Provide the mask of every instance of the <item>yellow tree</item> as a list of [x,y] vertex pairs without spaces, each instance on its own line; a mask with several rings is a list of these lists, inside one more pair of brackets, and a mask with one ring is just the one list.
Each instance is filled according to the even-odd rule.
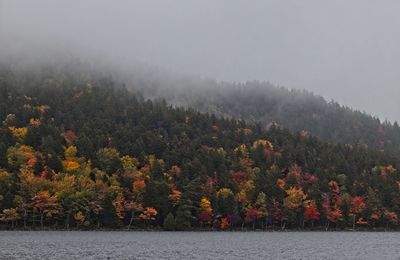
[[63,162],[64,169],[68,172],[73,173],[71,172],[75,172],[79,169],[80,165],[77,160],[76,156],[77,152],[77,148],[74,146],[72,145],[66,148],[64,153],[65,155],[65,159]]
[[31,160],[35,158],[35,152],[33,148],[29,146],[17,144],[18,145],[10,147],[7,151],[7,161],[9,166],[14,169],[17,170],[22,166],[27,164],[29,160]]
[[74,214],[74,218],[78,226],[84,225],[84,224],[86,220],[86,218],[84,214],[80,211],[78,211],[78,212]]
[[[267,222],[268,212],[266,204],[266,195],[264,192],[260,192],[257,197],[255,204],[256,209],[258,210],[259,214],[260,217],[265,218],[265,225],[267,228]],[[262,224],[262,229],[263,227],[263,222]]]
[[242,185],[238,194],[238,200],[244,207],[248,207],[254,194],[255,190],[255,186],[254,181],[250,180],[248,180]]
[[1,213],[0,221],[6,222],[10,222],[11,223],[11,227],[14,228],[14,225],[17,220],[18,220],[19,216],[17,211],[16,208],[11,208],[7,209],[4,209],[2,215]]
[[51,196],[48,191],[40,191],[32,198],[32,202],[33,208],[39,212],[41,228],[43,229],[44,216],[45,217],[52,217],[58,214],[59,212],[59,207],[56,196]]
[[262,147],[270,151],[274,150],[273,149],[273,147],[272,143],[267,140],[261,139],[257,140],[253,143],[252,149],[256,150],[257,148],[261,146]]
[[18,142],[22,142],[25,138],[28,132],[28,128],[27,127],[23,127],[19,128],[12,126],[10,126],[9,129],[12,134],[17,140]]
[[212,208],[211,203],[208,198],[203,197],[200,201],[200,209],[199,214],[198,216],[201,224],[208,224],[211,222],[212,218]]
[[291,187],[289,189],[285,190],[286,194],[286,198],[283,200],[285,209],[287,209],[287,213],[292,216],[294,215],[296,220],[298,221],[299,217],[300,209],[303,204],[303,203],[306,198],[306,196],[302,189],[303,188]]
[[306,196],[303,191],[302,188],[292,187],[288,188],[290,189],[285,190],[287,196],[286,197],[284,200],[284,206],[291,210],[297,210],[302,204],[303,206],[303,202],[306,198]]

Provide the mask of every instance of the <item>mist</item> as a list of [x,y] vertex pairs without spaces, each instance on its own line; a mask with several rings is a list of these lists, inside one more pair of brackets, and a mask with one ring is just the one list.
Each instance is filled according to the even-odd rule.
[[41,1],[0,0],[0,60],[14,54],[30,54],[43,59],[56,59],[55,52],[87,59],[96,58],[108,61],[128,71],[137,64],[159,67],[169,71],[226,81],[241,82],[252,80],[268,81],[291,88],[306,89],[350,107],[366,111],[383,119],[400,121],[400,83],[400,2],[394,0],[374,1],[357,0],[349,1],[292,0],[280,1],[259,0],[249,1],[222,0],[218,1],[167,0],[125,1],[101,1],[97,0],[77,1]]

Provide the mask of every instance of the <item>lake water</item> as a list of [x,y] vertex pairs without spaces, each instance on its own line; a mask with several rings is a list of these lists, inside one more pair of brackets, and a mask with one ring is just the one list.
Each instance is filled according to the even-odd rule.
[[92,231],[88,232],[38,231],[25,232],[21,231],[0,231],[0,259],[139,259],[248,259],[400,259],[400,233],[334,232],[198,232],[112,232]]

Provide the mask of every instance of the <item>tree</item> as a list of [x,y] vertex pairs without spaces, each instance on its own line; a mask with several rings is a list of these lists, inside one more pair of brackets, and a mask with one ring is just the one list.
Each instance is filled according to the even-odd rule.
[[304,201],[306,197],[302,189],[303,188],[290,187],[292,188],[287,189],[286,192],[287,196],[284,200],[284,206],[292,210],[297,210],[301,205],[302,207],[303,201]]
[[99,168],[103,170],[108,174],[110,175],[115,172],[122,167],[122,163],[121,161],[119,152],[114,148],[103,148],[98,151],[96,155],[97,157],[97,163]]
[[33,208],[37,210],[39,212],[41,229],[45,228],[44,227],[44,217],[52,217],[58,214],[59,212],[59,207],[56,196],[51,196],[48,191],[41,191],[37,193],[36,194],[32,199]]
[[265,219],[265,225],[267,228],[267,219],[269,214],[268,213],[266,202],[266,195],[264,192],[260,192],[257,197],[257,199],[255,203],[255,206],[259,213],[259,217]]
[[173,206],[176,206],[179,202],[182,195],[182,192],[179,191],[173,188],[170,195],[168,197],[169,201],[171,202]]
[[76,134],[71,130],[67,130],[64,134],[64,136],[65,140],[69,143],[73,143],[77,138]]
[[245,207],[246,207],[250,205],[255,192],[255,188],[254,181],[252,180],[248,180],[241,186],[241,190],[239,191],[238,198],[239,202]]
[[[238,91],[228,101],[217,93],[212,110],[224,109],[226,115],[260,114],[254,118],[270,118],[276,104],[285,104],[276,123],[266,124],[251,124],[232,118],[224,118],[168,105],[164,101],[148,100],[129,91],[109,78],[100,79],[92,75],[77,75],[59,70],[54,74],[53,68],[35,74],[34,78],[23,73],[13,73],[0,67],[0,213],[14,213],[9,209],[15,209],[21,221],[13,224],[26,227],[41,217],[42,226],[64,223],[67,229],[71,224],[87,228],[120,228],[129,222],[128,229],[135,225],[161,227],[171,212],[180,229],[210,226],[224,230],[235,227],[238,221],[254,227],[280,223],[282,228],[322,224],[346,227],[361,225],[385,227],[397,226],[400,201],[397,195],[400,187],[400,158],[395,151],[400,151],[400,130],[398,126],[369,119],[360,114],[347,116],[338,105],[315,113],[316,103],[310,104],[301,95],[302,111],[298,110],[298,100],[290,98],[291,102],[278,102],[286,99],[272,92],[266,95],[249,83],[253,93]],[[332,143],[326,143],[313,136],[312,128],[327,129],[342,116],[341,122],[333,132],[325,135]],[[285,129],[288,125],[303,131],[296,135]],[[242,101],[250,105],[243,112]],[[326,118],[335,119],[329,122],[320,125]],[[359,142],[354,144],[352,135],[356,135]],[[290,93],[292,98],[300,93]]]
[[366,204],[364,198],[361,196],[356,196],[351,199],[351,203],[350,216],[352,217],[353,221],[353,230],[355,230],[356,218],[360,217],[359,218],[358,221],[360,222],[362,221],[361,216],[361,215],[366,208]]
[[101,212],[100,216],[102,224],[103,224],[108,227],[111,227],[116,228],[118,225],[118,221],[116,212],[115,208],[113,204],[115,197],[115,193],[110,190],[106,190],[104,193],[104,199],[100,202],[102,203],[101,208]]
[[85,215],[80,211],[78,211],[75,215],[74,213],[74,218],[78,226],[78,227],[84,225],[86,223],[87,223]]
[[157,209],[158,215],[160,220],[165,218],[166,216],[170,211],[170,206],[168,197],[169,195],[170,189],[166,182],[160,181],[156,181],[151,179],[150,181],[146,182],[146,190],[144,194],[143,195],[143,204],[146,205],[150,205],[156,209]]
[[249,208],[245,210],[245,217],[244,222],[249,223],[253,223],[253,230],[255,227],[255,225],[257,218],[261,216],[261,212],[256,209],[252,208]]
[[188,198],[186,194],[184,194],[184,195],[181,199],[178,204],[175,221],[176,221],[176,228],[179,230],[185,230],[191,227],[191,225],[193,218],[191,211],[193,207],[192,201]]
[[376,193],[370,186],[367,191],[366,204],[367,204],[366,209],[368,217],[369,215],[369,220],[371,224],[375,225],[377,221],[381,218],[382,214],[382,208],[381,203]]
[[113,203],[115,210],[117,218],[121,224],[123,221],[125,217],[125,212],[126,206],[125,208],[126,202],[124,196],[121,192],[114,201]]
[[80,165],[76,157],[77,153],[77,149],[76,146],[70,145],[70,146],[66,148],[64,153],[65,159],[63,162],[63,166],[66,171],[69,172],[73,173],[77,171],[80,167]]
[[284,200],[284,204],[286,216],[288,216],[290,221],[291,218],[295,219],[297,223],[299,223],[300,211],[304,201],[306,198],[306,196],[301,188],[293,187],[288,188],[290,189],[285,190],[287,196],[286,196]]
[[16,209],[14,208],[10,208],[8,209],[4,209],[2,215],[1,213],[0,221],[6,222],[10,222],[11,224],[11,228],[15,228],[14,227],[15,222],[19,219],[19,216]]
[[317,207],[316,206],[315,201],[307,201],[309,202],[305,203],[305,207],[303,216],[305,221],[310,221],[312,226],[313,227],[314,227],[314,223],[320,219],[320,215],[321,215]]
[[395,212],[391,211],[387,210],[389,209],[384,209],[383,215],[385,220],[386,220],[386,228],[390,227],[388,226],[390,225],[394,225],[392,226],[398,225],[398,216]]
[[30,206],[28,202],[26,202],[25,198],[19,195],[17,195],[16,197],[15,195],[14,201],[18,215],[20,216],[22,215],[23,222],[23,226],[26,230],[27,226],[28,210]]
[[226,188],[221,188],[217,193],[217,209],[219,213],[220,214],[225,216],[230,215],[237,215],[237,206],[234,194],[233,193],[230,189]]
[[14,126],[10,126],[9,129],[12,134],[17,140],[17,141],[22,142],[25,138],[28,132],[28,128],[27,127],[23,127],[19,128]]
[[282,211],[280,202],[277,199],[273,198],[271,202],[271,206],[270,210],[272,219],[272,225],[274,225],[277,221],[278,223],[280,222],[282,227]]
[[140,202],[132,201],[131,201],[126,203],[125,208],[129,211],[131,215],[128,227],[128,229],[129,231],[137,214],[138,213],[142,213],[144,210],[143,206]]
[[231,227],[231,224],[228,218],[222,218],[220,224],[220,229],[222,230],[226,230]]
[[139,216],[139,218],[145,221],[146,225],[150,222],[155,220],[158,213],[156,209],[151,207],[147,207]]
[[340,209],[338,208],[334,208],[334,209],[330,211],[327,217],[328,221],[335,223],[336,223],[341,219],[343,215]]
[[14,170],[18,170],[21,166],[26,164],[29,160],[34,158],[34,150],[32,147],[18,144],[16,145],[8,148],[7,153],[7,159],[9,167]]
[[16,187],[15,186],[15,182],[13,176],[8,172],[0,168],[0,210],[6,208],[12,207],[13,198]]
[[144,180],[136,180],[135,182],[134,180],[133,187],[133,191],[136,196],[140,196],[144,193],[146,189],[146,185]]
[[165,219],[164,218],[163,226],[164,230],[170,231],[174,231],[176,227],[176,224],[175,219],[172,213],[169,213]]
[[323,194],[322,199],[323,199],[322,206],[324,215],[325,213],[326,219],[326,224],[325,229],[328,230],[330,226],[331,223],[337,224],[342,218],[343,215],[341,210],[338,206],[338,203],[333,203],[333,207],[331,204],[331,201],[328,195],[329,194]]
[[212,210],[211,203],[208,199],[203,197],[200,202],[200,210],[198,214],[198,217],[201,225],[206,225],[211,223],[212,219]]

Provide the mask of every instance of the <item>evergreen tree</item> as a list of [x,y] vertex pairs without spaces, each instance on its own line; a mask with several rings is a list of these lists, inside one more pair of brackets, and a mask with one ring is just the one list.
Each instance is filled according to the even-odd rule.
[[176,214],[176,226],[178,230],[185,230],[190,228],[191,224],[194,219],[191,212],[192,208],[192,201],[184,194],[180,200],[178,206]]
[[176,227],[176,224],[175,219],[172,213],[169,213],[165,219],[164,218],[163,226],[164,230],[170,231],[174,231]]

